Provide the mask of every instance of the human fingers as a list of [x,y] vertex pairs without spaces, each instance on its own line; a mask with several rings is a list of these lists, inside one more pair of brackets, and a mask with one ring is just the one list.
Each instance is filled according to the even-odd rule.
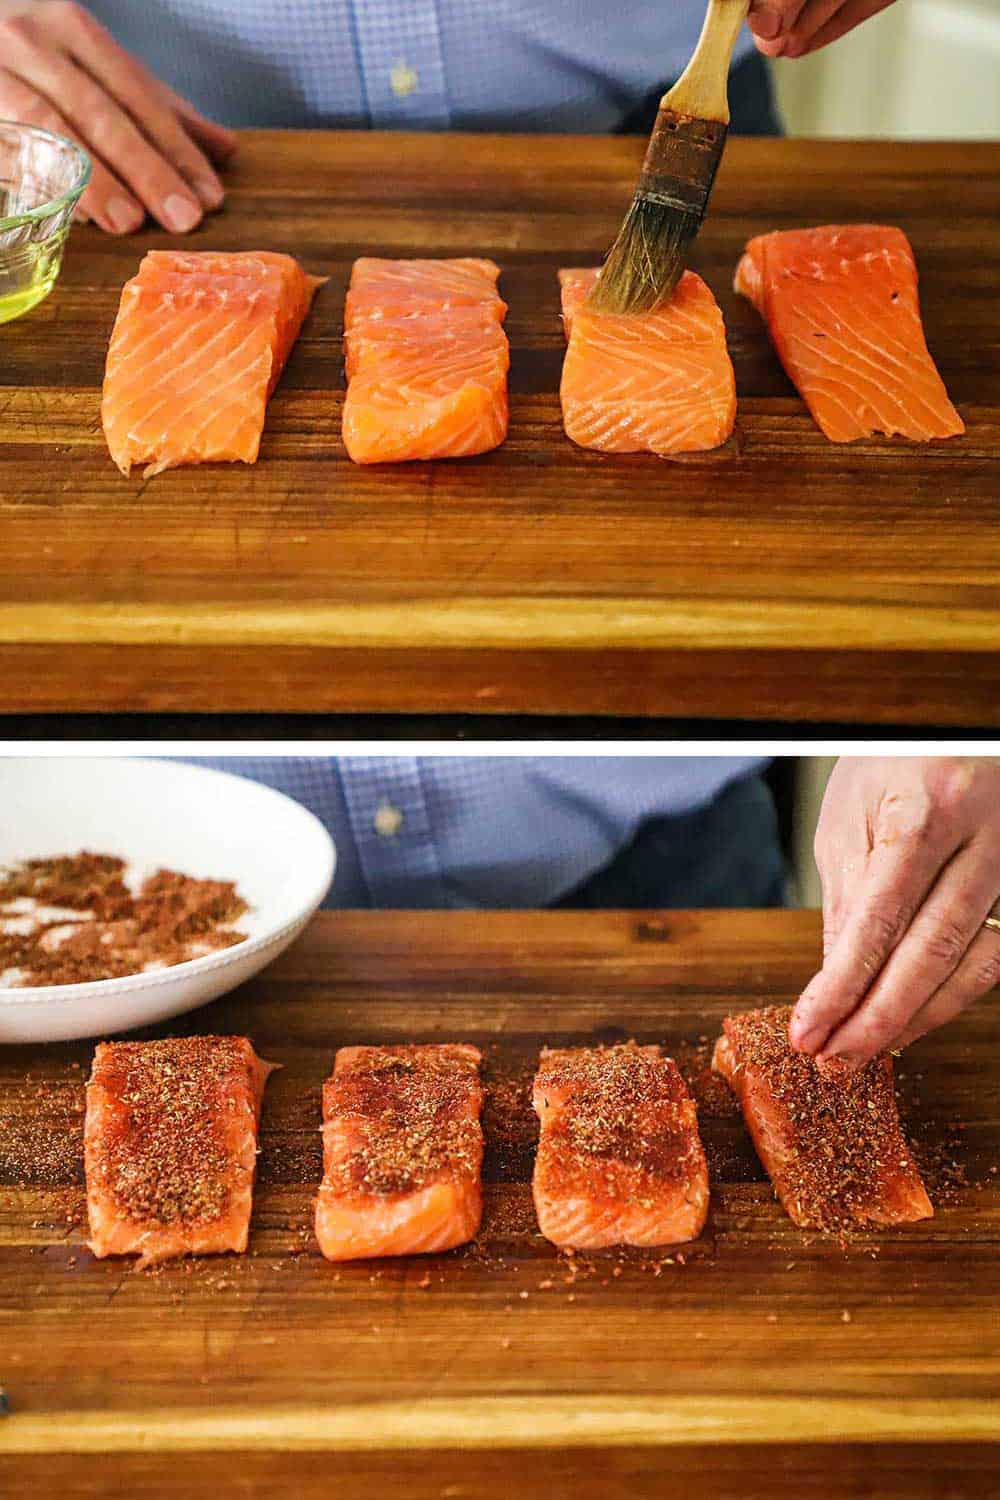
[[203,216],[203,205],[181,175],[148,139],[107,90],[63,52],[45,46],[29,32],[20,33],[6,61],[7,67],[44,97],[59,102],[59,109],[74,131],[132,191],[133,195],[170,231],[181,234],[194,228]]
[[844,919],[820,970],[800,996],[789,1027],[792,1045],[815,1055],[822,1051],[835,1028],[857,1007],[901,939],[943,866],[959,842],[952,826],[940,820],[925,829],[916,828],[890,842],[879,844],[872,852],[859,881],[854,885]]
[[983,924],[1000,892],[1000,851],[983,841],[962,848],[946,866],[875,981],[856,1009],[831,1034],[819,1055],[819,1061],[841,1056],[853,1066],[861,1066],[881,1051],[894,1045],[913,1019],[961,967],[968,951],[983,930]]
[[[108,232],[119,234],[132,232],[139,228],[145,216],[144,209],[115,175],[91,153],[92,169],[90,182],[80,201],[80,209]],[[77,140],[81,144],[78,135],[51,102],[5,69],[0,68],[0,116],[40,127]]]
[[217,164],[224,165],[232,156],[238,147],[238,137],[236,133],[201,114],[191,103],[157,78],[154,82],[157,91],[166,104],[171,108],[191,135]]
[[823,952],[824,960],[834,948],[849,909],[851,896],[863,874],[870,851],[868,846],[864,819],[852,814],[846,815],[832,782],[833,795],[824,798],[814,842],[814,857],[820,877],[822,890]]
[[747,24],[753,35],[760,51],[770,56],[780,55],[787,37],[807,0],[753,0],[747,19]]
[[843,0],[829,16],[807,32],[801,22],[790,34],[785,45],[782,55],[788,58],[802,57],[832,43],[856,27],[888,7],[895,0]]
[[194,191],[205,208],[218,208],[224,197],[223,185],[209,159],[181,121],[176,110],[156,86],[156,80],[142,64],[117,43],[107,30],[82,6],[58,0],[53,9],[57,11],[56,34],[69,54],[120,106],[159,152]]
[[938,991],[912,1018],[892,1044],[896,1048],[902,1048],[951,1020],[1000,983],[1000,933],[985,927],[973,941],[957,969]]

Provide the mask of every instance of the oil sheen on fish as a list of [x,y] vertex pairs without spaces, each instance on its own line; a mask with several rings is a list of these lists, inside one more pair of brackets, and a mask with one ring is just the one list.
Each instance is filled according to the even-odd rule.
[[720,310],[708,286],[693,272],[685,272],[672,299],[648,314],[613,315],[592,310],[585,301],[599,273],[595,268],[559,271],[564,325],[568,341],[560,388],[565,434],[582,447],[617,453],[647,451],[661,456],[716,448],[727,440],[732,431],[736,412],[735,378]]

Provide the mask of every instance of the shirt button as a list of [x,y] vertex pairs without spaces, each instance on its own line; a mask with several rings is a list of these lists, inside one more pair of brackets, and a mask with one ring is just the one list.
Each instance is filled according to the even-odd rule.
[[404,820],[402,812],[397,808],[388,803],[381,803],[377,809],[373,820],[376,833],[381,837],[388,838],[394,837],[402,828]]
[[400,98],[405,98],[414,92],[418,85],[418,76],[415,70],[403,62],[399,62],[392,69],[390,75],[390,83],[393,93]]

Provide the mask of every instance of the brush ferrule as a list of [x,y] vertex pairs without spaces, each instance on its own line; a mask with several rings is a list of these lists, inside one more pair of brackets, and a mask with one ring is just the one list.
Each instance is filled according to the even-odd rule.
[[670,109],[660,108],[640,174],[637,196],[668,208],[693,215],[700,220],[704,215],[727,134],[727,126],[722,122],[687,116]]

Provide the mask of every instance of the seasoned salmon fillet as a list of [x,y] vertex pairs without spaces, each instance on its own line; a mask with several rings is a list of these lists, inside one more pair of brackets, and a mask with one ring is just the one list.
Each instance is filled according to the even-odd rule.
[[758,1155],[786,1212],[797,1226],[841,1231],[857,1227],[901,1224],[932,1216],[932,1207],[902,1130],[895,1098],[892,1059],[884,1054],[855,1073],[830,1065],[820,1068],[812,1058],[792,1049],[787,1036],[792,1007],[779,1006],[755,1010],[727,1019],[713,1055],[713,1068],[726,1079],[739,1102]]
[[260,1060],[245,1037],[195,1036],[156,1041],[103,1043],[97,1047],[87,1091],[84,1140],[90,1248],[97,1257],[139,1254],[141,1267],[179,1256],[245,1250],[247,1244],[262,1094],[273,1065]]
[[696,1110],[675,1063],[659,1047],[628,1044],[612,1047],[543,1051],[533,1090],[533,1104],[542,1124],[533,1178],[533,1193],[540,1230],[550,1240],[561,1246],[587,1250],[621,1243],[645,1246],[679,1243],[696,1238],[705,1224],[709,1194],[707,1166],[698,1131]]
[[102,402],[102,422],[112,459],[126,476],[135,464],[144,464],[147,477],[174,466],[211,461],[256,461],[268,401],[322,279],[306,275],[291,256],[268,252],[201,252],[151,251],[144,257],[137,274],[124,286],[108,352]]
[[481,1166],[484,1142],[479,1121],[483,1098],[479,1076],[480,1052],[470,1045],[445,1044],[341,1048],[323,1091],[324,1173],[316,1208],[316,1234],[323,1254],[330,1261],[445,1251],[473,1238],[482,1214]]
[[473,258],[446,260],[385,260],[366,256],[355,262],[345,308],[345,365],[349,383],[343,411],[343,437],[350,457],[357,463],[394,462],[468,456],[490,450],[504,440],[507,431],[509,346],[501,325],[507,308],[495,289],[500,269],[491,261]]
[[775,350],[825,436],[835,442],[848,442],[880,433],[922,441],[959,435],[965,430],[928,351],[921,322],[916,262],[907,237],[896,227],[856,224],[774,232],[751,239],[735,273],[735,289],[750,300],[765,319]]
[[648,313],[619,315],[593,311],[586,300],[599,274],[596,268],[559,271],[564,327],[568,341],[560,390],[565,432],[578,445],[607,452],[646,451],[662,455],[712,449],[725,442],[732,432],[736,411],[735,377],[727,348],[722,314],[708,286],[693,272],[685,272],[672,299]]

